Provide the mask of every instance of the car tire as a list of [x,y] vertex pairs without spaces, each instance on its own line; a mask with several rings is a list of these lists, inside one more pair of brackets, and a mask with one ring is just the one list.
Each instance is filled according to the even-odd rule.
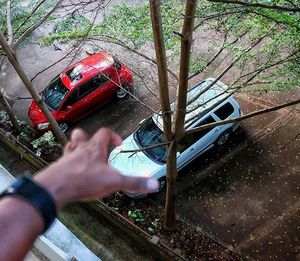
[[69,128],[69,127],[68,123],[64,122],[60,122],[59,125],[59,126],[61,129],[64,134]]
[[224,147],[224,145],[226,145],[229,139],[232,132],[232,129],[228,129],[230,130],[227,130],[219,136],[216,142],[216,145],[220,148]]
[[162,178],[158,179],[159,185],[159,187],[157,192],[159,192],[163,190],[166,186],[167,184],[166,177],[160,177]]
[[126,85],[122,85],[122,88],[118,88],[116,92],[116,95],[118,99],[122,99],[126,97],[128,94],[128,86]]

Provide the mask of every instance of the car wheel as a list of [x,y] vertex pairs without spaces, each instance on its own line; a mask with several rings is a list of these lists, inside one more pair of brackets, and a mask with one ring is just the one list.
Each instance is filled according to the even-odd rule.
[[159,184],[158,192],[162,191],[166,186],[167,183],[166,178],[167,177],[162,177],[158,180]]
[[218,137],[217,142],[216,140],[216,144],[220,147],[223,147],[227,142],[229,138],[232,131],[230,130],[228,130],[226,131]]
[[69,126],[68,123],[64,122],[60,122],[62,123],[59,123],[59,127],[61,128],[62,132],[64,132],[64,133],[68,130]]
[[116,95],[118,99],[122,99],[126,97],[128,93],[128,87],[125,85],[123,85],[122,88],[118,88],[116,94]]

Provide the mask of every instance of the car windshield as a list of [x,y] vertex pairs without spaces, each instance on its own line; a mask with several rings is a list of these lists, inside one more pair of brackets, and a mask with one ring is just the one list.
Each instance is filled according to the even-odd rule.
[[55,110],[58,108],[69,91],[68,90],[64,85],[61,80],[59,76],[52,81],[44,91],[43,94],[43,99],[45,102],[50,108],[50,109]]
[[[139,143],[140,147],[147,147],[159,144],[164,143],[164,136],[162,131],[158,127],[155,123],[151,117],[141,126],[135,134],[135,140]],[[145,152],[149,157],[159,162],[164,163],[165,163],[166,159],[166,150],[165,146],[158,146],[158,147],[146,149]]]

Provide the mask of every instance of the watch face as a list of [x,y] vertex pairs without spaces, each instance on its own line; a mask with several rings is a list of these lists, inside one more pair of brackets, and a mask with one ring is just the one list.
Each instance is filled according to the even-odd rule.
[[7,193],[12,194],[16,191],[15,190],[14,187],[8,187],[6,191]]
[[30,182],[31,181],[27,179],[29,178],[23,176],[18,178],[5,190],[4,195],[13,194],[18,194],[18,191],[22,190],[23,187],[27,187],[28,181]]

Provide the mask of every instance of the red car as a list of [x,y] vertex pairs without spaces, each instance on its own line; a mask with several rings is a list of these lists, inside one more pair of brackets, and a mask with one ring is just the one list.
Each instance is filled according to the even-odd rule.
[[[50,83],[41,94],[42,98],[61,128],[64,132],[68,129],[69,124],[77,121],[96,109],[112,100],[115,96],[120,99],[125,97],[132,88],[133,83],[131,71],[126,66],[104,51],[94,54],[71,66],[54,79]],[[33,100],[28,110],[28,115],[34,128],[39,131],[43,132],[49,130],[50,128],[46,118]]]

